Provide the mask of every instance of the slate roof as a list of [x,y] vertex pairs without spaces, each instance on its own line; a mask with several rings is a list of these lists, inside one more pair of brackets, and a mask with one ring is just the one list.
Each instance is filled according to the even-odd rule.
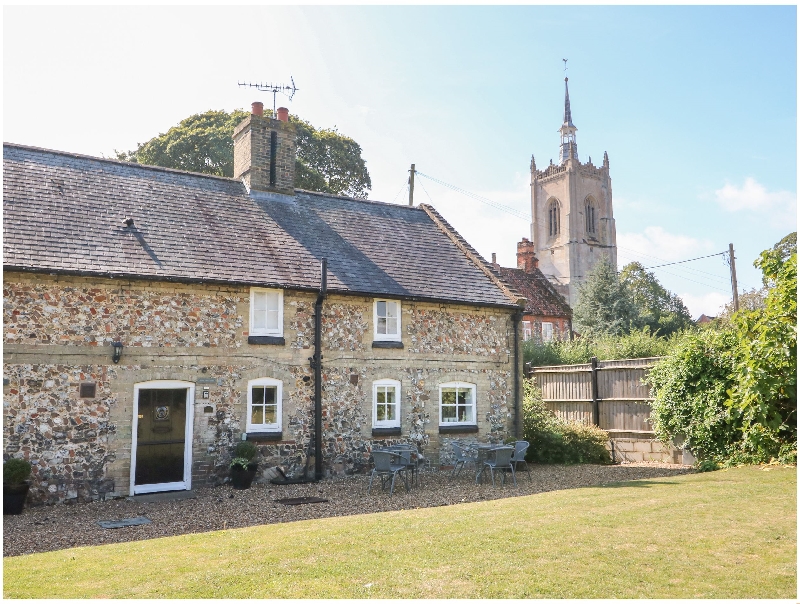
[[[3,190],[3,269],[179,281],[248,284],[317,291],[320,278],[320,258],[328,257],[328,291],[497,306],[512,307],[519,297],[497,278],[485,261],[429,206],[412,207],[299,191],[294,197],[254,192],[251,196],[241,182],[232,179],[133,164],[5,143]],[[126,216],[134,218],[131,226],[124,224]]]
[[534,315],[571,318],[573,312],[562,295],[557,292],[552,284],[537,267],[530,274],[521,269],[504,267],[493,265],[494,270],[498,272],[504,281],[515,291],[527,299],[524,313]]

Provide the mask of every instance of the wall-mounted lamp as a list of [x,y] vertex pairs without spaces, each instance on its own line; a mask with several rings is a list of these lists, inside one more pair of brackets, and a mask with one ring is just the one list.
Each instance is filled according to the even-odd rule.
[[120,342],[112,342],[111,345],[113,347],[112,360],[114,364],[117,364],[121,358],[123,349],[123,344]]

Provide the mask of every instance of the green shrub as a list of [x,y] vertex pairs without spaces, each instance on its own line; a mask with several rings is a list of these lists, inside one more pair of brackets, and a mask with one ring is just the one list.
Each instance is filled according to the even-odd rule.
[[524,380],[523,429],[525,438],[530,444],[526,456],[526,461],[542,463],[592,463],[607,464],[611,462],[610,455],[604,445],[608,440],[608,433],[594,426],[590,426],[577,422],[568,422],[560,420],[548,409],[542,399],[541,392],[534,384],[532,380]]
[[245,458],[248,462],[254,459],[258,454],[258,449],[254,443],[247,441],[242,441],[236,444],[234,451],[234,458]]
[[3,483],[12,486],[20,485],[25,482],[31,474],[31,464],[25,460],[17,458],[10,458],[3,464],[4,476]]
[[601,360],[656,357],[665,355],[674,345],[676,337],[665,338],[652,335],[648,328],[621,336],[606,336],[593,339],[583,338],[563,342],[553,341],[546,343],[538,343],[532,340],[524,341],[523,348],[524,362],[533,367],[551,365],[578,364],[590,362],[593,356]]
[[651,405],[651,420],[656,437],[663,442],[683,439],[683,446],[691,450],[698,460],[710,459],[720,461],[728,457],[728,446],[739,438],[736,424],[726,403],[728,396],[727,392],[733,387],[733,374],[735,358],[736,336],[731,329],[705,330],[684,333],[670,353],[652,368],[645,379],[651,385],[654,399]]

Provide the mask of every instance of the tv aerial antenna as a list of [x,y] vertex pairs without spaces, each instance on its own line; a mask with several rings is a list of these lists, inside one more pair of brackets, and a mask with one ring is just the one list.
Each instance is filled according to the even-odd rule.
[[273,116],[276,116],[276,97],[277,93],[284,94],[291,101],[295,93],[298,89],[295,84],[292,76],[290,76],[291,84],[292,85],[271,83],[263,83],[237,82],[240,87],[248,87],[255,88],[260,91],[273,92]]

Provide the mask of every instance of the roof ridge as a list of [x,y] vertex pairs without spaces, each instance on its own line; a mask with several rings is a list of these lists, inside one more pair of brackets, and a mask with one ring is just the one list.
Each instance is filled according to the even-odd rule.
[[417,206],[427,214],[436,225],[467,257],[477,267],[501,290],[503,294],[507,297],[515,304],[524,308],[528,300],[511,289],[488,265],[472,246],[431,206],[423,203]]
[[538,267],[533,267],[536,274],[527,272],[523,269],[516,267],[505,267],[498,265],[498,268],[502,271],[507,271],[517,273],[521,276],[533,278],[542,283],[546,291],[553,299],[571,317],[573,312],[571,307],[564,296],[555,288],[553,284],[542,272]]
[[3,142],[3,146],[54,154],[71,157],[77,159],[81,159],[105,162],[118,165],[135,167],[158,171],[188,175],[239,183],[240,181],[234,178],[170,168],[135,162],[129,162],[116,159],[63,151],[15,143]]

